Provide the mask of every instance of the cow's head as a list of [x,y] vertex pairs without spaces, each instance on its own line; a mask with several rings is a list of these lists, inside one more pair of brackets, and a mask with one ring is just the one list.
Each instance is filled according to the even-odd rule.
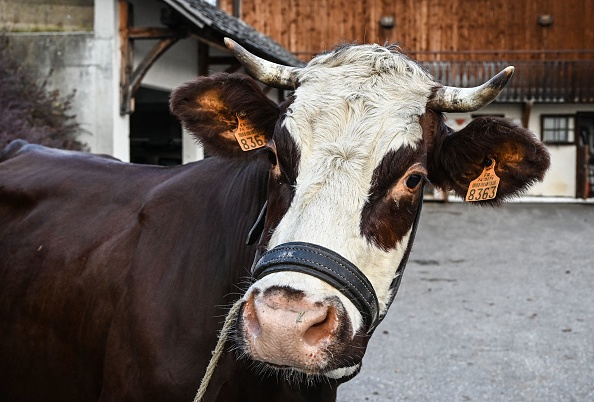
[[[270,164],[267,209],[254,270],[256,279],[243,297],[244,302],[236,328],[240,350],[251,359],[288,372],[346,380],[358,371],[368,340],[375,327],[384,316],[393,299],[414,237],[414,226],[420,210],[424,183],[465,196],[471,182],[480,176],[486,167],[493,167],[500,181],[494,198],[481,203],[496,204],[542,179],[549,164],[548,152],[530,132],[501,118],[480,117],[456,133],[444,124],[443,111],[475,111],[494,100],[513,73],[511,66],[480,87],[464,89],[440,86],[425,70],[394,48],[375,45],[345,46],[314,58],[307,66],[299,69],[275,65],[252,55],[230,40],[228,46],[254,77],[269,85],[295,89],[289,100],[278,106],[271,102],[248,76],[234,75],[203,76],[177,89],[172,96],[172,110],[201,141],[209,153],[235,158],[250,154],[241,149],[266,144],[256,152],[268,153]],[[248,133],[243,144],[234,138],[237,132]]]

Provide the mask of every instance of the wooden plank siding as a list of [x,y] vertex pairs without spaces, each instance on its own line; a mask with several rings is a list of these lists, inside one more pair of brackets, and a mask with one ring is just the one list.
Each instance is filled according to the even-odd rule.
[[[341,43],[373,43],[398,42],[406,53],[419,60],[466,60],[471,56],[473,60],[487,60],[495,58],[532,59],[558,59],[561,54],[564,59],[592,59],[594,50],[594,1],[590,0],[364,0],[357,1],[340,0],[240,0],[240,18],[260,31],[274,39],[306,62],[314,55]],[[383,15],[395,17],[395,28],[383,29],[378,22]],[[550,14],[554,20],[551,26],[542,27],[538,23],[538,15]],[[220,0],[220,7],[232,14],[235,0]]]
[[[341,43],[375,43],[398,42],[404,53],[419,61],[441,82],[447,85],[466,86],[478,85],[509,64],[517,67],[514,79],[498,100],[505,102],[522,102],[526,101],[594,103],[594,0],[331,0],[240,0],[239,16],[246,22],[273,39],[305,61],[309,61],[315,54],[328,50]],[[391,30],[380,27],[381,16],[393,16],[396,24]],[[219,0],[219,6],[232,14],[237,0]],[[554,17],[551,26],[540,26],[537,20],[541,14]]]

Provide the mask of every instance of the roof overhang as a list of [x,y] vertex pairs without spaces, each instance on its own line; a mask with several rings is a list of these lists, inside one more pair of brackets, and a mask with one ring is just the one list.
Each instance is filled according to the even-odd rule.
[[221,48],[225,48],[223,38],[229,37],[253,53],[263,58],[280,64],[292,66],[304,66],[303,62],[272,39],[258,31],[243,21],[228,14],[203,0],[161,0],[182,16],[186,29],[200,40],[204,40]]

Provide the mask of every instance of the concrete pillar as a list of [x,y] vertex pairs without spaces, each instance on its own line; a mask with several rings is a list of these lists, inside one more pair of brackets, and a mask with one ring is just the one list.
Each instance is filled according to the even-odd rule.
[[203,148],[197,141],[189,132],[184,129],[182,133],[182,163],[184,164],[200,160],[204,158],[204,153]]
[[120,116],[120,90],[119,86],[120,68],[120,47],[118,31],[118,0],[95,0],[94,28],[95,40],[95,59],[97,63],[96,94],[98,100],[96,104],[97,126],[97,136],[103,139],[93,152],[107,153],[124,161],[129,161],[130,155],[129,126],[129,115]]

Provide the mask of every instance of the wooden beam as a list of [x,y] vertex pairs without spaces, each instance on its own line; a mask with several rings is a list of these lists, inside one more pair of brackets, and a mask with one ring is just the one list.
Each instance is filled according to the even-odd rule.
[[222,65],[235,64],[237,63],[237,59],[235,57],[231,56],[213,56],[209,57],[209,64],[216,65]]
[[135,27],[130,27],[128,30],[128,39],[160,39],[173,37],[178,35],[177,33],[167,28],[155,27],[141,27],[143,28]]
[[203,76],[207,76],[209,68],[209,45],[203,42],[198,41],[198,75]]
[[528,128],[531,115],[533,106],[533,102],[531,101],[526,101],[522,103],[521,114],[521,119],[522,125],[524,128]]
[[130,5],[124,0],[120,0],[118,5],[119,9],[119,28],[120,50],[121,59],[120,68],[120,114],[123,115],[131,112],[130,102],[128,97],[130,77],[133,69],[133,50],[131,41],[129,39],[129,33],[132,17],[132,10]]
[[[120,115],[133,113],[134,109],[134,97],[145,75],[159,57],[163,54],[180,39],[186,36],[185,32],[180,32],[161,27],[153,28],[144,28],[132,27],[133,19],[133,13],[132,6],[124,0],[119,0],[119,29],[121,60],[120,83]],[[134,58],[134,40],[159,40],[148,52],[135,69],[133,64]]]
[[224,72],[233,73],[240,69],[242,66],[234,56],[210,56],[210,50],[211,46],[210,43],[199,40],[198,43],[198,75],[207,76],[211,65],[230,65]]
[[135,95],[140,85],[142,79],[146,74],[149,69],[163,53],[164,53],[181,38],[177,37],[172,37],[170,38],[163,39],[153,46],[140,63],[133,71],[130,79],[128,97],[131,98]]
[[242,66],[240,63],[237,63],[230,66],[226,69],[225,68],[225,72],[229,73],[233,73],[238,71]]

